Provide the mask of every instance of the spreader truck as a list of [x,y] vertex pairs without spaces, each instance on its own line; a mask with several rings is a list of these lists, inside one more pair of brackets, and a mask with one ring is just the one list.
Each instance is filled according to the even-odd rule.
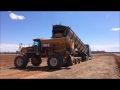
[[28,62],[31,62],[33,66],[39,66],[42,62],[43,58],[47,58],[47,64],[50,69],[61,69],[61,67],[68,67],[75,64],[85,61],[90,60],[91,58],[91,50],[89,45],[88,44],[84,44],[81,40],[73,31],[69,26],[61,25],[53,25],[52,30],[52,35],[50,39],[43,39],[39,38],[33,39],[33,45],[31,46],[26,47],[22,47],[19,52],[19,55],[16,56],[14,60],[14,64],[16,68],[26,68],[28,64]]

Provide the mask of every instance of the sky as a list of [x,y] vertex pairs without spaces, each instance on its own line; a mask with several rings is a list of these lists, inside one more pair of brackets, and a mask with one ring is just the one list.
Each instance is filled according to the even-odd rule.
[[56,24],[62,24],[60,25],[70,26],[71,28],[76,34],[83,42],[85,44],[89,44],[91,48],[92,51],[97,51],[116,52],[120,52],[120,12],[118,11],[0,11],[0,52],[15,52],[19,50],[19,43],[26,44],[32,44],[34,38],[39,38],[50,39],[52,35],[52,26]]

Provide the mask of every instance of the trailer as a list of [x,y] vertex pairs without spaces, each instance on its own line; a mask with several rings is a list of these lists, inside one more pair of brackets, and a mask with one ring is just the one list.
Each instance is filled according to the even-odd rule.
[[69,41],[69,43],[74,42],[74,51],[78,52],[79,56],[83,59],[81,60],[84,61],[88,60],[88,58],[92,59],[91,56],[92,58],[91,54],[91,50],[89,44],[84,44],[81,39],[77,36],[69,26],[59,25],[53,25],[52,34],[52,38],[61,38],[66,37]]

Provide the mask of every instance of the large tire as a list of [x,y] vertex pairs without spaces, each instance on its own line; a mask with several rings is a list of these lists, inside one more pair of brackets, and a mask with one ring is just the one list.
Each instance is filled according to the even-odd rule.
[[70,56],[68,56],[63,63],[63,67],[66,67],[74,65],[73,64],[73,63]]
[[55,53],[51,55],[48,57],[47,63],[49,68],[52,69],[61,69],[63,62],[63,61],[59,54]]
[[42,62],[41,58],[37,57],[38,58],[31,58],[31,62],[33,66],[39,66]]
[[23,54],[23,55],[29,62],[29,58],[27,54]]
[[14,64],[16,68],[25,68],[26,67],[28,63],[28,59],[26,57],[22,56],[17,56],[14,60]]
[[74,64],[77,64],[77,60],[76,58]]
[[77,59],[78,63],[80,63],[81,59]]
[[87,60],[86,55],[83,54],[81,58],[82,62],[86,61]]

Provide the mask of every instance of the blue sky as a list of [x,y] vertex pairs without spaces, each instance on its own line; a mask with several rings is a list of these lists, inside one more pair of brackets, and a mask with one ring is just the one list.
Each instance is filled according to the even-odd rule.
[[47,39],[51,38],[52,34],[52,25],[59,24],[61,23],[63,25],[70,26],[71,28],[85,44],[89,44],[91,47],[91,48],[93,51],[98,50],[110,51],[114,52],[119,51],[120,53],[120,12],[116,11],[1,11],[0,14],[0,51],[14,51],[18,50],[18,47],[19,43],[28,44],[33,43],[32,39],[33,40],[35,38],[43,38]]

